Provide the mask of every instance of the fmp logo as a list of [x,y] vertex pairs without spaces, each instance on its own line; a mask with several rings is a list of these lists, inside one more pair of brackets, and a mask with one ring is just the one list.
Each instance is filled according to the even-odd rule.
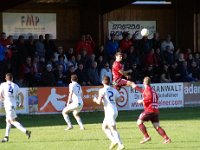
[[125,88],[121,87],[120,91],[119,92],[122,98],[122,101],[118,101],[117,104],[119,107],[123,107],[126,106],[126,105],[128,101],[128,94]]
[[24,26],[37,26],[40,20],[38,16],[28,15],[24,16],[21,16],[21,25]]

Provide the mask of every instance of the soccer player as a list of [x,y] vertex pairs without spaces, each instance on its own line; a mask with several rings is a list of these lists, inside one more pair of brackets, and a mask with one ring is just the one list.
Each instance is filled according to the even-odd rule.
[[123,70],[123,65],[121,63],[122,59],[122,55],[124,55],[120,52],[118,52],[115,54],[115,58],[116,58],[114,63],[113,64],[112,69],[113,79],[113,83],[114,87],[118,90],[120,90],[121,86],[129,86],[134,87],[135,83],[134,85],[134,82],[124,79],[123,80],[123,76],[127,78],[128,80],[128,74],[132,72],[132,70],[131,69],[126,71]]
[[144,99],[138,100],[139,105],[140,104],[142,103],[144,107],[144,110],[140,115],[137,121],[137,124],[144,136],[144,139],[139,143],[143,144],[151,140],[151,138],[148,133],[144,124],[142,124],[146,121],[151,121],[154,127],[159,134],[164,138],[164,142],[162,143],[166,144],[171,142],[171,140],[167,135],[165,131],[160,127],[159,120],[158,100],[158,96],[155,90],[150,86],[151,80],[149,77],[145,77],[143,81],[144,89],[141,88],[136,85],[135,84],[135,89],[142,93]]
[[117,150],[121,150],[125,148],[121,141],[120,136],[116,128],[116,121],[115,121],[118,115],[118,111],[116,105],[116,101],[120,101],[121,99],[121,97],[118,91],[109,85],[110,83],[110,79],[108,76],[104,76],[102,83],[103,83],[104,87],[99,90],[99,94],[98,98],[94,97],[93,101],[99,104],[103,103],[104,107],[104,113],[105,115],[104,120],[102,125],[102,129],[105,133],[107,137],[111,140],[111,144],[109,148],[109,149],[113,149],[117,144],[118,146]]
[[73,114],[76,120],[79,125],[81,130],[84,130],[84,127],[81,119],[79,115],[79,113],[82,109],[83,105],[82,95],[83,97],[83,95],[81,87],[77,82],[78,80],[77,75],[73,74],[71,76],[71,83],[69,85],[69,94],[67,104],[67,106],[63,109],[62,114],[68,126],[65,130],[69,130],[73,128],[73,127],[69,118],[68,113],[73,112]]
[[13,81],[13,77],[11,73],[7,73],[5,78],[6,80],[6,82],[2,83],[0,86],[0,96],[3,101],[4,101],[4,105],[6,114],[6,131],[5,136],[2,140],[3,143],[9,141],[9,135],[11,127],[11,125],[15,126],[18,129],[24,133],[25,133],[28,138],[29,139],[31,135],[31,131],[29,131],[23,127],[20,123],[15,120],[17,117],[15,110],[16,108],[16,99],[19,95],[21,98],[21,103],[18,105],[21,107],[23,107],[23,103],[24,97],[22,93],[21,93],[18,85],[12,82]]

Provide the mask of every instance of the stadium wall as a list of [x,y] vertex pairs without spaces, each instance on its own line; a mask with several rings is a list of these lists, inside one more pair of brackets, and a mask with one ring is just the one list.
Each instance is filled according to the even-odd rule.
[[[17,107],[17,113],[22,114],[49,114],[60,113],[65,106],[67,100],[68,92],[69,91],[68,87],[36,87],[32,88],[20,88],[24,96],[24,108]],[[151,84],[157,92],[159,96],[159,108],[172,108],[191,107],[200,106],[200,98],[199,100],[200,92],[200,82],[193,83],[167,83]],[[117,102],[118,110],[134,110],[143,109],[142,105],[137,104],[137,100],[141,98],[141,94],[135,90],[129,87],[121,87],[120,94],[122,95],[123,101]],[[103,86],[86,86],[82,87],[84,104],[83,111],[95,111],[103,109],[102,105],[100,106],[96,104],[92,101],[93,97],[98,95],[98,91]],[[0,115],[4,115],[4,111],[3,102],[0,102]],[[21,99],[17,99],[17,104],[21,103]],[[141,86],[143,85],[138,85]]]

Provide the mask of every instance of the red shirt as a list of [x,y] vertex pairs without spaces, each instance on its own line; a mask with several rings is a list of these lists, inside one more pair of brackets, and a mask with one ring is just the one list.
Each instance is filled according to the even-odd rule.
[[123,39],[122,41],[121,39],[120,46],[121,50],[125,52],[127,52],[133,44],[131,40],[127,40]]
[[147,85],[148,86],[144,89],[141,88],[137,86],[136,87],[135,89],[142,93],[143,97],[143,101],[144,109],[146,112],[153,112],[157,113],[159,112],[158,107],[158,96],[156,92],[152,87]]
[[123,70],[123,65],[119,62],[115,61],[113,64],[112,68],[113,80],[114,81],[115,81],[120,78],[122,78],[123,75],[119,72],[119,70]]
[[83,41],[79,41],[77,44],[76,49],[76,53],[79,54],[80,54],[83,49],[86,49],[87,50],[87,54],[89,55],[93,54],[93,50],[90,44],[90,42],[89,44],[86,40],[85,42]]

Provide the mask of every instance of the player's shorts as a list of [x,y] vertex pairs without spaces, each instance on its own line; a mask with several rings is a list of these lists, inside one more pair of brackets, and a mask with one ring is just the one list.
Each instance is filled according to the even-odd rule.
[[120,78],[113,81],[113,83],[114,87],[118,90],[123,86],[127,85],[128,80]]
[[5,108],[6,116],[6,120],[12,120],[18,117],[17,116],[17,115],[15,111],[15,107],[11,106],[13,107]]
[[109,127],[117,125],[116,124],[116,119],[118,115],[118,113],[116,110],[115,112],[111,113],[113,112],[107,113],[105,113],[105,116],[103,121],[103,125],[105,125],[109,126]]
[[159,114],[157,113],[151,112],[147,112],[143,111],[145,112],[141,113],[138,119],[144,121],[151,121],[153,123],[158,123],[159,121]]
[[66,107],[65,107],[63,111],[66,111],[64,110],[69,111],[74,111],[78,113],[82,110],[83,106],[83,104],[81,103],[76,104],[72,103],[70,104]]

